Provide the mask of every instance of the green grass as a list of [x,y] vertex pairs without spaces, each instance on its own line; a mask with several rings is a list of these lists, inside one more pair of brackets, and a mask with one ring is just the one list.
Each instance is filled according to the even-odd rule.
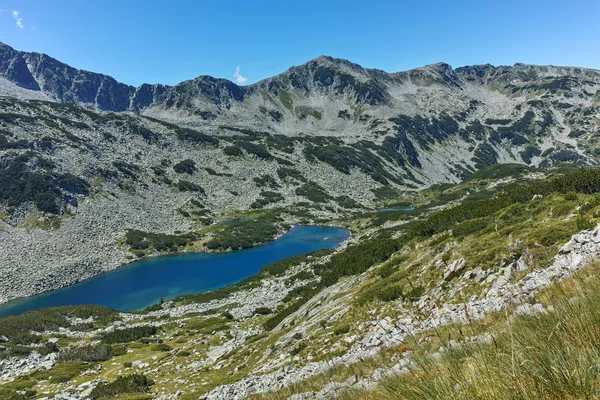
[[[554,287],[546,292],[545,298],[552,311],[548,313],[514,318],[498,316],[493,331],[493,340],[492,344],[467,345],[445,352],[439,360],[423,354],[414,357],[415,366],[410,374],[384,380],[374,392],[350,395],[344,398],[377,399],[434,399],[445,398],[468,399],[587,399],[600,397],[600,375],[597,370],[600,357],[600,282],[598,278],[599,266],[595,265],[574,279]],[[467,333],[470,327],[462,328]]]

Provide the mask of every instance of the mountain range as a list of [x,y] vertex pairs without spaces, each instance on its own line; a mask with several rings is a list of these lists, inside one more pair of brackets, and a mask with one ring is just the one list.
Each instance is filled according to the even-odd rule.
[[363,68],[348,61],[322,56],[255,84],[241,87],[227,80],[204,76],[172,86],[156,85],[127,86],[105,75],[75,69],[44,54],[21,52],[0,44],[0,166],[2,170],[0,253],[1,301],[70,284],[159,251],[134,249],[125,240],[129,231],[164,235],[195,234],[180,250],[206,250],[205,243],[214,238],[214,225],[230,217],[228,211],[276,210],[282,222],[327,221],[357,210],[372,209],[401,193],[408,195],[431,185],[461,181],[482,167],[502,163],[519,163],[542,168],[566,162],[595,165],[600,154],[596,141],[600,130],[600,71],[583,68],[527,65],[501,66],[481,65],[456,68],[440,63],[398,73]]
[[[0,47],[0,303],[15,301],[0,312],[53,296],[17,300],[82,281],[140,259],[186,252],[216,252],[245,249],[274,240],[297,224],[343,227],[352,235],[337,248],[299,255],[264,266],[256,275],[218,290],[163,299],[141,311],[122,312],[94,305],[47,308],[0,318],[0,399],[66,398],[73,399],[291,399],[548,398],[587,398],[597,396],[599,332],[600,180],[600,147],[600,71],[585,68],[528,65],[451,67],[444,62],[394,74],[323,56],[252,85],[239,86],[227,80],[204,76],[172,86],[158,85],[127,86],[105,75],[78,70],[43,54],[19,52],[2,43]],[[156,293],[142,285],[138,292],[127,287],[116,299]],[[133,268],[143,284],[148,270]]]

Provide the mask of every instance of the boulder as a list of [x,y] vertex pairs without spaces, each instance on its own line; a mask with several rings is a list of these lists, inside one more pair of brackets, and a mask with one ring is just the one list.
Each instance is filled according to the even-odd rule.
[[460,271],[464,268],[466,264],[466,261],[463,257],[452,262],[445,268],[444,273],[444,279],[445,281],[449,281],[451,280],[458,275]]
[[574,250],[575,242],[572,240],[568,242],[559,250],[559,254],[567,254]]

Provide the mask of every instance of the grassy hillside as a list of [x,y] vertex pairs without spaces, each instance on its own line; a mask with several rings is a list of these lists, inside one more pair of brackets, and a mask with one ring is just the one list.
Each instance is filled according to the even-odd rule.
[[[17,375],[0,379],[0,399],[33,398],[63,392],[73,385],[93,398],[121,395],[139,398],[180,392],[181,398],[215,398],[244,397],[282,399],[298,393],[346,398],[588,398],[596,396],[599,329],[598,264],[591,263],[597,253],[576,254],[587,246],[600,253],[590,236],[572,241],[571,250],[562,248],[571,236],[600,224],[600,170],[563,167],[548,171],[510,166],[489,167],[461,184],[434,187],[411,196],[399,195],[389,203],[413,204],[415,209],[373,213],[360,212],[339,222],[353,230],[353,240],[346,248],[300,256],[265,267],[258,275],[223,290],[178,298],[134,314],[122,314],[98,307],[82,306],[35,311],[18,316],[0,318],[0,335],[9,338],[0,351],[0,361]],[[564,259],[588,266],[571,278],[568,268],[559,275],[569,278],[552,284],[538,277],[555,267],[559,248]],[[16,366],[22,361],[32,366],[28,371]]]

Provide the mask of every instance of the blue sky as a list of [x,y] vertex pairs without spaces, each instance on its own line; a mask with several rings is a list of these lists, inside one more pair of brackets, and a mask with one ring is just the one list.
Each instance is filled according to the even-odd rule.
[[571,65],[600,69],[600,0],[519,0],[406,1],[304,0],[300,2],[281,0],[228,0],[200,1],[106,0],[98,1],[76,0],[0,0],[0,41],[20,50],[43,52],[75,67],[108,74],[127,84],[156,83],[172,84],[204,74],[235,80],[234,72],[239,65],[238,82],[248,84],[276,74],[323,54],[350,60],[364,66],[394,72],[442,61],[455,67],[472,64],[489,63],[496,65],[520,62],[538,64]]

